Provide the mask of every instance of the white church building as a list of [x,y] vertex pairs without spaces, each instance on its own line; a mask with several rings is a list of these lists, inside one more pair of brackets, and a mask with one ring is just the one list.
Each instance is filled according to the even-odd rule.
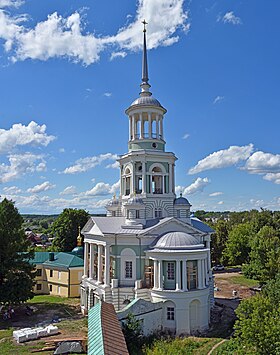
[[141,90],[140,95],[125,111],[129,122],[129,131],[128,152],[119,158],[121,181],[119,198],[115,197],[107,204],[107,217],[91,217],[82,230],[84,237],[84,273],[81,284],[81,306],[84,314],[98,302],[103,301],[113,304],[120,317],[131,310],[143,320],[144,333],[147,334],[155,330],[169,330],[178,334],[189,334],[206,330],[209,325],[211,308],[214,300],[210,253],[210,237],[214,230],[190,214],[190,202],[182,196],[176,197],[175,190],[175,163],[177,159],[174,153],[165,151],[164,129],[163,124],[166,110],[150,91],[148,72],[146,44],[146,31],[144,27],[144,37]]

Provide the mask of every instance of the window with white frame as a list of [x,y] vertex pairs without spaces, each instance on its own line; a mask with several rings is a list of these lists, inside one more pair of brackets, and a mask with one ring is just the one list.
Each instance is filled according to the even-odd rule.
[[156,208],[155,211],[155,218],[162,218],[162,209],[160,208]]
[[58,271],[58,280],[62,279],[61,278],[61,271]]
[[140,211],[138,210],[136,210],[136,219],[139,219],[140,217]]
[[175,278],[175,263],[173,262],[168,262],[167,265],[167,279],[170,280],[174,280]]
[[132,263],[132,261],[125,261],[125,278],[127,279],[131,279],[133,274]]
[[167,307],[167,320],[175,320],[175,311],[174,307]]

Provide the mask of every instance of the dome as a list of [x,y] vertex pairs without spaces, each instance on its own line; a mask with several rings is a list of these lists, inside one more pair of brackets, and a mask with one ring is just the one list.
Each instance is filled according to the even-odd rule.
[[112,199],[108,202],[107,207],[116,207],[120,205],[120,201],[118,199],[114,198]]
[[202,246],[195,237],[191,235],[184,232],[169,232],[160,237],[156,244],[154,248],[157,249],[182,249],[189,248],[193,246]]
[[126,204],[127,205],[134,205],[138,204],[139,205],[143,205],[144,203],[142,199],[142,198],[135,196],[130,198],[129,198]]
[[84,248],[82,246],[78,246],[74,248],[71,253],[79,257],[83,258],[84,256]]
[[138,105],[144,105],[153,106],[162,107],[159,101],[153,97],[151,96],[143,96],[138,98],[134,101],[132,102],[131,106]]
[[187,199],[181,196],[177,198],[174,201],[174,205],[182,205],[191,206],[191,205]]

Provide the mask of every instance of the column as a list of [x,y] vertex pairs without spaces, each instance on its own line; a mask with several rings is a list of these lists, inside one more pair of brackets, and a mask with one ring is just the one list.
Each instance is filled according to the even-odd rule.
[[198,270],[197,275],[198,273],[197,277],[198,275],[198,289],[202,289],[202,271],[201,273],[202,269],[202,261],[200,258],[197,262],[198,266]]
[[175,193],[175,171],[174,167],[175,167],[173,163],[172,166],[172,192]]
[[181,290],[181,265],[180,260],[176,260],[176,291]]
[[163,138],[163,116],[161,116],[160,119],[160,134],[162,140]]
[[157,289],[158,287],[158,261],[156,260],[154,260],[154,287],[152,288]]
[[156,115],[156,138],[159,139],[159,115]]
[[207,262],[208,260],[207,265],[208,263],[207,268],[207,273],[208,271],[208,274],[211,269],[211,260],[210,245],[210,241],[206,241],[206,248],[210,250],[207,251]]
[[148,114],[149,128],[149,137],[151,140],[152,136],[152,117],[150,111]]
[[136,139],[135,138],[135,114],[133,114],[132,117],[132,140]]
[[202,288],[205,288],[205,261],[206,260],[202,259],[202,267],[201,271],[202,277]]
[[135,167],[135,163],[132,163],[133,169],[131,176],[131,183],[130,190],[130,194],[134,194],[136,190],[135,183],[135,176],[136,178],[135,172],[136,174]]
[[183,291],[187,291],[188,290],[187,287],[187,271],[186,260],[183,260],[182,267],[182,275],[183,287]]
[[162,260],[159,260],[158,263],[158,289],[161,290],[163,289],[163,269]]
[[142,162],[142,193],[146,193],[146,162]]
[[85,242],[84,245],[84,276],[87,277],[88,277],[88,269],[89,265],[88,261],[89,263],[88,256],[89,250],[89,246],[87,242]]
[[104,284],[108,286],[110,285],[110,246],[106,244],[105,249],[105,261],[104,278]]
[[97,281],[99,284],[102,283],[102,245],[98,244],[98,268],[97,273],[98,271],[98,277]]
[[152,175],[150,175],[150,193],[152,194],[153,193],[152,186]]
[[172,165],[173,164],[169,163],[169,193],[173,192],[172,191],[172,178],[173,180],[172,171]]
[[140,118],[140,139],[143,139],[143,135],[144,137],[143,132],[144,128],[143,121],[143,115],[141,112],[139,116]]
[[92,279],[93,279],[93,274],[94,258],[94,244],[92,243],[89,244],[90,248],[89,265],[89,278]]
[[207,259],[204,259],[204,268],[205,278],[206,286],[210,285],[209,284],[209,275],[207,271],[207,261],[208,263]]

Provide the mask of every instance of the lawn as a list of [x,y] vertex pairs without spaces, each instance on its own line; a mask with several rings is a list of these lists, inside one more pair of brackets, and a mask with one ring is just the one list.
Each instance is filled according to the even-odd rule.
[[238,275],[234,275],[230,277],[229,278],[233,284],[237,284],[242,286],[251,287],[257,286],[259,283],[258,281],[246,278],[244,275],[240,274]]
[[29,303],[36,303],[55,304],[59,304],[76,305],[80,304],[80,299],[78,298],[68,298],[56,296],[48,295],[36,295],[31,299],[26,302]]

